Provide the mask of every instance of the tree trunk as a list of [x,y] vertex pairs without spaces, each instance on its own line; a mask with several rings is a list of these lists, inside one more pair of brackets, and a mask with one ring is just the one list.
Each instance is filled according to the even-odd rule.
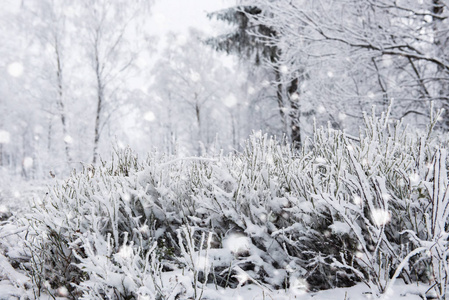
[[[445,57],[446,31],[441,18],[444,12],[445,7],[444,3],[440,0],[432,0],[432,5],[431,10],[434,15],[432,22],[433,28],[434,41],[433,42],[436,47],[437,51],[437,55],[441,57]],[[438,83],[438,91],[437,91],[439,99],[445,99],[446,93],[448,86],[446,82],[439,80]],[[444,120],[443,123],[446,128],[449,128],[449,104],[447,100],[444,100],[442,105],[446,112],[443,115]],[[443,66],[438,66],[438,73],[446,73],[449,71],[447,69],[442,67]],[[447,76],[441,76],[443,78]]]
[[68,132],[66,123],[66,119],[64,103],[63,97],[64,97],[63,85],[62,70],[61,59],[59,49],[59,44],[57,38],[55,38],[55,50],[57,66],[57,73],[58,95],[57,104],[58,110],[62,125],[63,134],[63,138],[65,146],[65,151],[67,162],[71,163],[71,159],[68,139]]
[[276,86],[277,90],[276,91],[276,96],[278,104],[279,111],[283,128],[287,135],[289,133],[287,125],[287,123],[285,111],[285,105],[282,80],[282,77],[278,67],[274,67]]
[[236,121],[234,115],[231,110],[230,115],[231,115],[232,133],[232,143],[234,150],[238,148],[237,142],[236,131]]
[[[271,52],[270,60],[274,67],[275,77],[277,90],[276,91],[276,95],[280,114],[283,127],[286,135],[289,137],[290,141],[295,148],[299,148],[301,144],[301,131],[299,119],[300,115],[298,99],[294,99],[295,97],[291,98],[297,92],[298,88],[298,78],[293,79],[290,83],[288,90],[288,96],[285,95],[282,75],[279,69],[278,60],[281,55],[280,51],[275,47],[274,47]],[[289,110],[288,114],[285,113],[286,103],[289,100]],[[290,120],[287,119],[289,116]]]
[[99,59],[98,50],[98,43],[95,46],[95,68],[97,83],[97,104],[95,124],[94,140],[93,157],[92,163],[94,164],[97,162],[98,154],[98,148],[100,137],[100,130],[101,118],[102,108],[104,100],[104,89],[101,77],[100,63]]
[[52,116],[51,116],[48,118],[49,120],[47,134],[47,149],[50,153],[52,146],[52,128],[53,130],[52,121]]
[[[198,102],[198,100],[195,104],[195,109],[197,122],[198,128],[198,145],[199,143],[198,151],[198,155],[201,155],[202,153],[201,148],[202,148],[201,146],[203,142],[202,137],[201,118],[201,108]],[[195,100],[197,97],[197,95],[195,95]]]
[[299,79],[296,78],[291,81],[290,86],[288,90],[288,95],[290,102],[290,113],[289,113],[291,125],[291,139],[292,145],[296,148],[300,148],[302,143],[301,139],[300,116],[299,98],[298,87],[298,83]]

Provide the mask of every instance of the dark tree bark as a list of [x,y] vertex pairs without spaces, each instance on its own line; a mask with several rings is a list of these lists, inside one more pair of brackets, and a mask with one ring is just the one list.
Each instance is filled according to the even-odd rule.
[[55,50],[57,70],[56,71],[57,78],[58,94],[57,104],[59,116],[61,121],[63,134],[64,138],[63,137],[65,148],[66,161],[70,163],[72,159],[70,155],[69,143],[67,139],[68,135],[66,120],[66,116],[64,102],[63,74],[60,51],[59,46],[59,42],[57,37],[55,37]]
[[101,121],[101,117],[104,99],[104,86],[101,74],[101,64],[99,54],[99,34],[97,29],[94,46],[95,58],[95,73],[97,81],[97,104],[95,122],[94,143],[93,154],[93,158],[92,163],[95,164],[98,158],[98,149],[100,137],[101,127],[100,129]]
[[302,144],[301,139],[300,113],[299,99],[299,95],[298,84],[299,80],[300,79],[296,78],[292,80],[288,89],[288,95],[290,103],[290,108],[291,142],[295,148],[300,148]]
[[[225,11],[215,13],[210,15],[238,26],[237,30],[233,33],[220,36],[209,40],[209,44],[213,45],[218,50],[225,51],[228,53],[236,53],[241,57],[247,59],[254,59],[254,64],[259,65],[262,61],[261,57],[266,59],[271,65],[274,76],[276,92],[276,98],[283,130],[293,144],[298,148],[301,144],[301,131],[299,119],[301,114],[300,110],[299,99],[295,95],[292,99],[292,95],[297,93],[299,80],[298,78],[288,79],[286,80],[280,70],[279,61],[282,54],[278,48],[270,43],[270,39],[277,37],[277,32],[272,28],[262,25],[252,24],[251,19],[257,19],[257,16],[263,14],[260,8],[253,6],[244,6],[229,9]],[[291,81],[287,90],[285,81]]]

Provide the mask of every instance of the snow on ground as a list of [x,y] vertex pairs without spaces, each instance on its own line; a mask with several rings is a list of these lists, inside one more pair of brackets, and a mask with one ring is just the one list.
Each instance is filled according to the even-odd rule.
[[[0,185],[0,300],[7,299],[35,299],[31,280],[20,267],[20,262],[26,262],[27,258],[22,240],[26,231],[26,227],[20,225],[15,222],[22,214],[28,211],[34,201],[45,195],[49,185],[55,182],[44,182],[22,181],[16,180]],[[210,284],[204,290],[201,299],[240,300],[263,300],[267,299],[288,300],[292,299],[305,300],[318,300],[339,299],[343,300],[374,299],[404,299],[411,300],[425,299],[425,293],[429,286],[424,285],[406,285],[399,279],[392,290],[387,295],[373,295],[368,287],[362,283],[350,288],[340,288],[316,292],[307,292],[305,285],[298,284],[295,289],[273,291],[257,284],[249,283],[235,289],[224,289]],[[52,297],[40,295],[39,299],[53,299]],[[66,298],[56,297],[61,300]]]
[[216,290],[214,286],[210,286],[203,294],[203,299],[238,300],[266,300],[270,299],[277,300],[288,300],[292,299],[305,300],[361,300],[371,299],[392,300],[404,299],[405,300],[418,300],[425,299],[424,295],[429,286],[423,285],[419,286],[415,285],[406,285],[401,281],[396,284],[393,290],[386,295],[373,295],[367,286],[361,283],[353,287],[347,288],[340,288],[310,293],[300,289],[296,290],[290,290],[270,291],[253,284],[251,284],[235,289],[220,289]]
[[31,207],[31,203],[33,199],[37,199],[45,194],[47,187],[47,182],[35,182],[10,179],[0,181],[0,300],[5,299],[19,299],[34,298],[33,293],[31,280],[21,269],[20,263],[24,263],[28,260],[23,242],[22,242],[27,228],[16,221]]

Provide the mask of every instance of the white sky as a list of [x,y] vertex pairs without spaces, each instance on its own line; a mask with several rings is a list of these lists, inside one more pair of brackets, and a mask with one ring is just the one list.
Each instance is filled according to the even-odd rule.
[[182,33],[187,33],[187,29],[190,27],[196,27],[208,33],[215,32],[214,23],[209,20],[206,15],[207,13],[219,10],[234,4],[236,0],[156,0],[155,5],[153,6],[151,18],[153,19],[155,25],[154,34],[163,35],[170,31]]
[[[214,31],[214,24],[206,17],[206,13],[215,11],[234,5],[237,0],[155,0],[152,9],[152,13],[149,17],[151,22],[154,26],[153,33],[162,36],[171,31],[182,33],[186,33],[188,27],[195,27],[201,29],[206,33],[210,33]],[[20,8],[21,0],[0,0],[3,9],[7,9],[7,11],[16,11]]]

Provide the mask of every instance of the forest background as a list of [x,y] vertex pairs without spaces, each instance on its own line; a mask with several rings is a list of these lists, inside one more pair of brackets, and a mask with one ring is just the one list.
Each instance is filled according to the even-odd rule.
[[[313,133],[313,123],[343,130],[348,134],[356,135],[363,118],[362,114],[374,105],[377,112],[385,111],[391,102],[392,120],[402,119],[422,130],[429,119],[431,101],[438,108],[445,108],[449,100],[446,93],[448,78],[447,47],[447,9],[445,1],[321,1],[310,3],[306,1],[246,1],[239,4],[244,9],[240,11],[231,3],[221,2],[215,7],[224,9],[208,14],[214,27],[203,32],[198,29],[186,28],[176,32],[166,32],[173,20],[150,10],[159,4],[135,0],[131,5],[125,1],[24,1],[6,5],[2,12],[0,33],[4,42],[1,52],[1,75],[0,167],[2,173],[27,178],[49,178],[50,174],[67,174],[71,169],[98,162],[99,157],[108,158],[113,147],[123,148],[128,145],[142,155],[155,147],[170,154],[199,155],[220,149],[226,152],[239,151],[244,140],[254,131],[261,131],[300,145]],[[445,130],[449,119],[445,112],[437,128]]]

